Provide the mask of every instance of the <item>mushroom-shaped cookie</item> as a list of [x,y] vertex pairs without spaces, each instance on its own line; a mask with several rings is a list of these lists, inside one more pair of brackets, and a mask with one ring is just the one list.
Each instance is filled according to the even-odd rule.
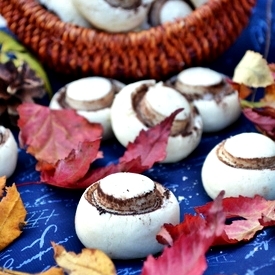
[[223,141],[214,147],[207,156],[203,165],[201,175],[203,186],[209,196],[214,199],[219,194],[221,190],[224,190],[226,197],[234,196],[235,197],[240,195],[245,196],[252,197],[257,194],[269,199],[275,200],[275,144],[273,140],[259,133],[242,133],[229,138]]
[[241,113],[241,109],[238,94],[226,80],[224,75],[208,68],[198,67],[193,67],[182,71],[182,72],[177,75],[175,83],[176,88],[186,96],[197,108],[203,120],[203,132],[215,132],[225,128],[237,120]]
[[156,236],[164,223],[178,224],[180,217],[179,203],[173,193],[160,184],[141,174],[119,172],[108,176],[93,184],[85,190],[78,204],[75,216],[75,225],[76,233],[83,245],[89,248],[96,248],[101,250],[114,259],[124,259],[143,258],[150,254],[154,254],[159,252],[164,248],[156,241]]
[[163,162],[176,162],[188,156],[197,146],[201,140],[202,128],[202,120],[195,107],[187,101],[187,99],[179,92],[173,88],[166,86],[161,82],[157,83],[153,80],[146,80],[133,83],[126,86],[116,95],[111,110],[111,122],[114,134],[120,143],[126,147],[129,142],[133,142],[142,129],[146,130],[151,127],[155,126],[177,109],[184,108],[176,117],[172,127],[166,150],[167,156]]
[[79,11],[91,24],[99,29],[104,30],[110,32],[124,32],[132,30],[141,25],[145,21],[150,5],[153,0],[72,0]]
[[125,86],[124,84],[116,80],[109,79],[101,77],[97,77],[88,77],[77,80],[72,82],[68,84],[64,87],[59,90],[53,97],[50,103],[49,107],[52,109],[58,109],[69,108],[77,110],[78,114],[86,118],[89,122],[98,123],[102,124],[103,128],[103,139],[107,139],[114,136],[113,135],[110,119],[110,108],[113,102],[114,97],[116,93],[120,91],[121,88]]
[[73,0],[39,0],[39,3],[45,7],[50,11],[56,14],[63,22],[67,22],[72,23],[79,26],[90,28],[91,24],[82,16],[76,8],[73,3]]
[[2,126],[0,126],[0,176],[4,176],[9,177],[12,175],[15,170],[17,164],[18,154],[18,147],[14,137],[11,131],[8,129]]
[[183,0],[158,0],[153,2],[149,11],[148,18],[149,18],[149,22],[152,26],[156,26],[162,24],[166,22],[172,22],[177,19],[185,17],[194,11],[192,10],[191,6],[188,3]]

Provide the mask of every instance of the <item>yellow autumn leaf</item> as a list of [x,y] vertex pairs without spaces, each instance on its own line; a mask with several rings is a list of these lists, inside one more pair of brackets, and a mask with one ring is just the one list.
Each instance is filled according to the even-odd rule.
[[54,257],[58,265],[64,269],[64,271],[70,275],[115,275],[116,271],[115,267],[111,259],[103,252],[101,250],[84,248],[80,254],[76,254],[73,252],[67,252],[63,246],[52,243],[54,251]]
[[262,55],[254,51],[248,50],[234,70],[233,81],[242,84],[252,87],[256,88],[261,87],[265,87],[274,83],[273,75],[269,67],[267,62]]
[[44,272],[36,274],[39,275],[64,275],[64,272],[62,268],[56,267],[51,267],[51,268]]
[[[62,269],[61,268],[53,267],[42,273],[37,273],[33,275],[64,275],[64,273]],[[32,275],[29,273],[22,272],[6,269],[1,269],[0,267],[0,275]]]
[[[16,239],[22,232],[22,228],[25,224],[25,218],[27,213],[15,184],[10,187],[3,188],[6,194],[3,198],[3,191],[2,194],[2,199],[0,202],[0,251],[3,249]],[[0,180],[0,188],[3,183],[3,177]],[[4,181],[5,183],[5,178]],[[1,190],[2,191],[3,187]]]

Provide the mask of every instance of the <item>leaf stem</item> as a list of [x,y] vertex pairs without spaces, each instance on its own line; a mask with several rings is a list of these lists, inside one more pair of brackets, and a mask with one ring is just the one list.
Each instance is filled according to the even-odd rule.
[[267,0],[266,3],[266,21],[267,25],[266,34],[266,40],[264,54],[264,58],[267,59],[269,52],[271,41],[271,34],[272,16],[272,4],[273,0]]
[[257,88],[251,88],[252,92],[251,99],[252,102],[255,102],[256,98]]

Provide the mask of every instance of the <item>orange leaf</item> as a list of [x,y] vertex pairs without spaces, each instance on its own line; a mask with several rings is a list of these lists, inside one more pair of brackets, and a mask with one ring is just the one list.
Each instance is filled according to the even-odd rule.
[[246,85],[237,83],[232,81],[231,79],[227,78],[227,82],[231,85],[233,89],[237,91],[239,93],[239,97],[240,99],[244,99],[248,97],[248,96],[252,94],[252,89],[247,86]]
[[274,84],[267,86],[265,89],[265,95],[261,100],[261,102],[265,103],[265,105],[270,106],[274,108],[275,106],[275,84]]
[[[0,251],[10,244],[13,241],[22,233],[22,228],[25,224],[26,211],[20,196],[18,192],[15,183],[10,187],[5,187],[6,196],[1,199],[0,206]],[[2,184],[3,178],[1,178],[0,184]]]
[[116,273],[115,267],[111,259],[103,252],[101,250],[84,248],[80,254],[76,254],[73,252],[67,252],[63,246],[52,243],[54,251],[54,257],[58,265],[64,269],[66,273],[74,275],[115,275]]
[[6,178],[7,177],[4,176],[0,177],[0,198],[3,196],[5,184],[6,184]]
[[239,94],[239,98],[244,99],[248,97],[248,96],[252,94],[252,90],[247,86],[243,84],[239,84],[239,88],[238,90]]

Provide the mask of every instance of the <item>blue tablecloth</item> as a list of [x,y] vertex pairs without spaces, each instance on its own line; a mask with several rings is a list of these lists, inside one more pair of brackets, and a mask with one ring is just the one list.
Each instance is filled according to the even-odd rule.
[[[55,264],[51,241],[61,244],[69,251],[80,252],[83,247],[75,234],[74,223],[75,210],[81,195],[82,191],[73,191],[56,188],[43,184],[36,184],[39,180],[39,173],[34,170],[36,161],[23,150],[20,150],[17,168],[13,176],[9,179],[9,183],[16,182],[27,211],[27,225],[19,238],[4,250],[0,252],[0,267],[8,268],[33,273],[40,272]],[[243,132],[255,131],[254,126],[247,120],[242,115],[239,120],[222,132],[211,134],[204,134],[201,142],[195,151],[186,159],[175,164],[158,164],[144,174],[161,183],[174,192],[180,203],[182,218],[185,213],[193,213],[195,206],[203,205],[210,200],[203,189],[200,176],[202,164],[208,152],[220,141],[232,135]],[[252,275],[275,274],[275,228],[270,228],[260,232],[250,243],[243,243],[229,247],[212,248],[207,254],[208,268],[205,275],[222,274],[239,274]],[[266,43],[270,40],[267,31],[267,16],[266,12],[267,0],[260,0],[255,8],[249,25],[244,31],[241,36],[232,47],[217,60],[207,65],[216,70],[231,76],[236,65],[242,57],[248,48],[264,55],[267,48]],[[102,166],[118,159],[123,153],[125,149],[114,139],[101,144],[105,156],[104,161],[100,161]],[[132,261],[115,261],[118,274],[132,275],[139,274],[144,260],[136,260]],[[52,72],[48,72],[55,91],[70,80],[66,78],[57,76]],[[268,62],[275,62],[275,43],[272,39],[269,47]],[[274,20],[271,20],[270,31],[271,39],[275,29]],[[271,8],[275,13],[275,2]]]

